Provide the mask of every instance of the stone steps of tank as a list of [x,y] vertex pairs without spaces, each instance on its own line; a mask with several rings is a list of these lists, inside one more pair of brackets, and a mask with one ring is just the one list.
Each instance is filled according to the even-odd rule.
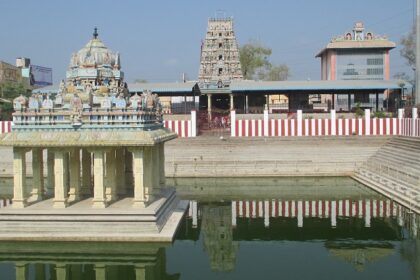
[[353,178],[360,182],[364,184],[384,195],[396,201],[402,205],[419,213],[420,213],[420,200],[419,195],[417,190],[413,191],[409,188],[402,186],[398,182],[394,182],[388,179],[385,183],[383,179],[376,177],[375,178],[375,174],[371,175],[367,174],[365,170],[364,173],[356,172]]

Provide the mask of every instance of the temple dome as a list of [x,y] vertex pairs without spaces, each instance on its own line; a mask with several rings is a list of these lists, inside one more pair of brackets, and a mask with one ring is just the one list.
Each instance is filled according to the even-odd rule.
[[95,31],[93,34],[93,38],[80,50],[72,56],[70,63],[70,68],[95,68],[99,67],[114,68],[120,69],[119,54],[113,52],[107,48],[104,44],[98,37],[97,29],[95,27]]

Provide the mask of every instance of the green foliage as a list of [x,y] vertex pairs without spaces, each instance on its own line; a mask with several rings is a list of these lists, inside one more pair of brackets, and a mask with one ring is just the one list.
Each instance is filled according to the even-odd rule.
[[1,90],[0,88],[1,96],[2,98],[7,99],[12,101],[15,98],[21,94],[26,94],[26,90],[25,87],[23,83],[16,83],[6,82],[1,85],[0,84]]
[[382,111],[377,111],[373,113],[373,117],[376,118],[386,118],[386,113]]
[[271,66],[271,64],[268,60],[268,57],[271,55],[272,51],[270,48],[262,47],[259,43],[255,42],[251,42],[246,44],[241,47],[239,51],[240,55],[240,59],[242,71],[245,79],[253,79],[255,74],[258,69],[267,68]]
[[245,79],[255,79],[269,81],[278,81],[287,80],[290,75],[290,71],[288,66],[284,64],[274,65],[269,61],[269,57],[273,51],[271,49],[263,46],[256,42],[251,42],[244,45],[240,48],[240,60],[243,74]]
[[280,81],[287,80],[290,75],[288,66],[284,64],[280,64],[282,65],[271,66],[267,72],[266,72],[264,77],[263,80],[270,81]]
[[364,112],[362,108],[361,109],[361,105],[358,101],[358,103],[356,103],[355,112],[356,116],[359,118],[364,116]]
[[11,101],[11,103],[1,103],[0,105],[1,119],[4,120],[9,120],[11,119],[11,115],[13,112],[13,106],[12,102],[14,98],[18,97],[21,94],[25,94],[23,95],[29,96],[30,94],[26,89],[24,84],[22,83],[16,83],[7,82],[0,84],[0,89],[1,97],[4,99]]

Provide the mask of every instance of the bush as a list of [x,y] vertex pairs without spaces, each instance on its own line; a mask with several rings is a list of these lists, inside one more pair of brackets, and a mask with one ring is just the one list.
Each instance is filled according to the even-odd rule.
[[357,103],[355,109],[355,113],[356,117],[360,118],[364,116],[364,112],[360,105],[360,103]]
[[386,118],[386,116],[385,112],[381,111],[377,111],[373,113],[373,117],[376,118]]

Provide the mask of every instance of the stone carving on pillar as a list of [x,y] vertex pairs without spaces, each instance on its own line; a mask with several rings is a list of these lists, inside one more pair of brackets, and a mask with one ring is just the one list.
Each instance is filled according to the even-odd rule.
[[53,208],[66,208],[68,204],[67,200],[68,184],[68,164],[67,162],[68,158],[67,154],[68,152],[62,149],[56,149],[54,152],[54,166],[55,176],[54,193]]
[[32,151],[32,155],[33,183],[33,188],[32,186],[31,196],[29,200],[31,202],[36,202],[42,200],[44,195],[44,185],[43,164],[43,149],[41,148],[33,148]]
[[26,153],[28,149],[13,147],[13,161],[14,183],[14,189],[13,204],[12,204],[14,208],[22,208],[26,207],[27,203],[26,192]]
[[104,179],[104,162],[105,164],[104,159],[105,159],[104,154],[104,150],[100,149],[94,149],[93,151],[92,149],[94,161],[94,192],[93,203],[92,207],[95,208],[104,208],[107,206],[105,190]]
[[164,187],[166,183],[165,170],[165,157],[164,144],[163,142],[158,144],[159,150],[159,180],[160,178],[159,185],[160,187]]
[[153,175],[152,170],[152,165],[151,148],[149,147],[133,147],[129,149],[133,156],[133,166],[134,188],[134,194],[133,207],[145,207],[150,200],[150,195],[153,187],[152,184],[152,177]]
[[91,191],[92,173],[91,171],[92,167],[91,154],[88,150],[84,149],[82,151],[82,184],[81,195],[84,196],[91,195]]
[[70,162],[69,160],[70,168],[70,177],[69,196],[68,201],[69,203],[74,202],[80,200],[80,190],[81,186],[80,177],[80,166],[81,168],[80,159],[80,149],[76,148],[70,152]]
[[105,163],[106,169],[106,199],[108,203],[113,201],[116,200],[116,163],[116,153],[115,149],[106,152],[106,159]]
[[159,188],[160,186],[160,159],[159,154],[160,150],[159,148],[159,144],[155,144],[151,150],[152,154],[152,159],[153,163],[152,168],[153,168],[152,173],[152,186],[153,184],[152,192],[155,188]]
[[48,148],[47,155],[47,189],[46,194],[48,195],[54,192],[54,153],[49,149]]
[[116,151],[116,160],[115,158],[116,164],[116,189],[117,187],[116,194],[119,195],[125,195],[127,194],[126,190],[125,177],[125,149],[123,148],[117,148]]

